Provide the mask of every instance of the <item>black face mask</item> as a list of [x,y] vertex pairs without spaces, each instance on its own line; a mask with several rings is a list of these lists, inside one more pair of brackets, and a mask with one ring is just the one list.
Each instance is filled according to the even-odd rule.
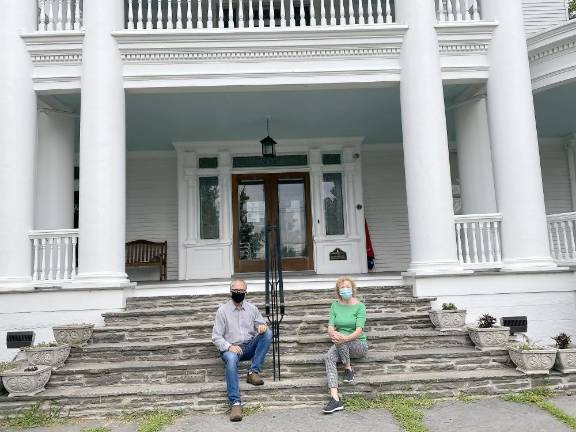
[[242,293],[232,292],[231,295],[232,298],[235,303],[242,303],[245,297],[245,294],[247,293]]

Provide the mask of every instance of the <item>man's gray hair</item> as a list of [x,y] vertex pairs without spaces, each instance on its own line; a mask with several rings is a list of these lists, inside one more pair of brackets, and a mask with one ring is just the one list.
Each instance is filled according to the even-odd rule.
[[245,289],[247,289],[247,285],[246,281],[241,278],[233,278],[230,284],[230,289],[232,289],[234,285],[238,282],[241,282],[244,286]]

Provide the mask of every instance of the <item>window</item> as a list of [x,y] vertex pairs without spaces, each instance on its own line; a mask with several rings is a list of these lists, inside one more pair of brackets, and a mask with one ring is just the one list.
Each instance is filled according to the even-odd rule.
[[323,181],[322,185],[324,206],[324,212],[326,228],[326,235],[341,235],[345,234],[344,227],[343,197],[342,190],[342,173],[325,173],[323,176]]
[[220,201],[219,192],[218,177],[214,176],[215,177],[199,177],[199,184],[200,208],[200,239],[217,239],[220,237],[219,228]]
[[341,164],[341,155],[336,153],[337,154],[322,154],[322,161],[323,165],[337,165]]
[[198,160],[198,167],[201,169],[214,169],[218,168],[218,158],[216,157],[200,157]]

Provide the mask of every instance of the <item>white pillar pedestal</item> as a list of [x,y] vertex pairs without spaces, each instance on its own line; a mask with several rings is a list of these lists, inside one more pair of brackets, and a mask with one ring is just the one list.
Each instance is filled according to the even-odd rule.
[[398,22],[409,26],[403,42],[401,57],[402,70],[400,83],[405,171],[411,247],[411,261],[408,272],[419,274],[449,273],[462,271],[457,255],[450,173],[447,132],[438,43],[435,27],[436,15],[434,1],[420,1],[417,8],[411,1],[403,0],[395,3]]
[[123,3],[116,0],[84,0],[84,18],[85,34],[83,50],[80,143],[79,273],[76,283],[81,286],[94,285],[118,286],[128,283],[125,267],[125,231],[126,193],[125,176],[126,168],[125,153],[125,101],[122,63],[117,44],[110,32],[123,29],[124,13]]
[[479,96],[463,103],[455,108],[455,117],[457,152],[462,201],[462,214],[484,214],[497,212],[490,139],[485,96]]
[[35,158],[37,126],[37,98],[33,89],[32,76],[32,64],[27,48],[19,35],[35,31],[37,21],[36,14],[36,1],[2,1],[2,23],[0,27],[0,44],[4,60],[0,68],[0,196],[2,200],[0,207],[0,291],[29,287],[31,282],[31,244],[27,233],[33,228],[34,206]]
[[38,146],[35,214],[35,229],[43,230],[72,229],[74,224],[74,142],[75,120],[71,115],[41,109],[38,116]]
[[488,97],[488,115],[490,127],[496,194],[499,212],[503,214],[502,231],[503,270],[538,270],[555,267],[549,247],[538,143],[526,42],[521,1],[483,0],[484,19],[498,22],[489,51],[490,75],[487,85]]

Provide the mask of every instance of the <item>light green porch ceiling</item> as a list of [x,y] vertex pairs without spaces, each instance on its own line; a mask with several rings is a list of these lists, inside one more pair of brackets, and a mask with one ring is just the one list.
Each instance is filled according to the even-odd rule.
[[570,82],[546,91],[540,92],[534,95],[534,100],[537,123],[538,135],[542,137],[553,137],[557,138],[567,136],[576,132],[576,82]]

